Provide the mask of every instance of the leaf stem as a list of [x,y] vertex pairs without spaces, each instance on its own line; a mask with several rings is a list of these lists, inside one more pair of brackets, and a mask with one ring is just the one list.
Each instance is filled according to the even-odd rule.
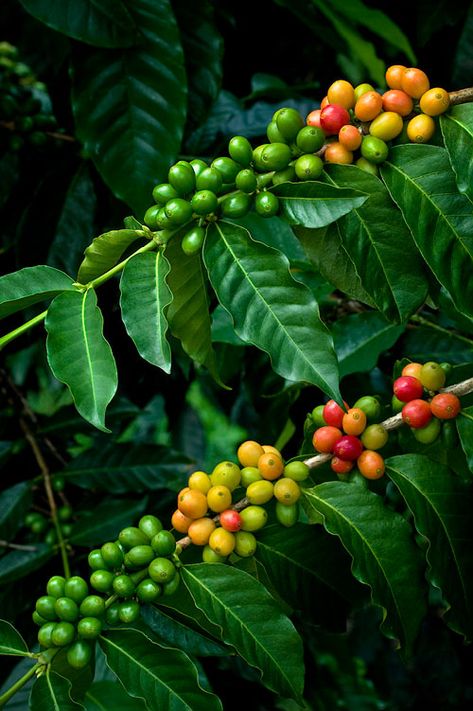
[[2,707],[23,687],[42,665],[41,663],[37,663],[32,667],[19,679],[3,694],[0,697],[0,707]]
[[7,344],[21,335],[37,324],[44,320],[47,314],[47,310],[44,311],[15,329],[1,337],[0,338],[0,350]]
[[138,254],[150,251],[156,248],[157,244],[152,240],[145,245],[137,250],[103,274],[84,284],[76,283],[77,287],[81,290],[95,288],[104,283],[123,270],[123,269],[129,260]]
[[473,339],[471,339],[456,333],[454,333],[446,328],[439,325],[425,318],[418,315],[413,315],[410,317],[410,321],[419,324],[437,331],[445,335],[450,336],[454,336],[455,338],[464,342],[471,346],[473,345]]

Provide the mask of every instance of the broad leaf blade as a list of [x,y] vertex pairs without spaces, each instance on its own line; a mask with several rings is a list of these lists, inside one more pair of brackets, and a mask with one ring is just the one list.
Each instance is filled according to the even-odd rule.
[[128,696],[123,686],[118,681],[105,680],[94,682],[86,693],[84,701],[86,711],[146,711],[147,707],[144,701],[139,699]]
[[100,644],[107,658],[108,664],[131,695],[146,700],[146,704],[150,711],[186,711],[190,709],[197,711],[220,711],[222,707],[219,698],[206,691],[199,685],[196,668],[187,655],[180,651],[157,644],[140,632],[131,629],[107,630],[100,638]]
[[86,248],[83,259],[78,272],[77,278],[78,282],[85,284],[106,272],[114,266],[118,261],[127,248],[143,235],[140,231],[129,229],[123,229],[107,232],[95,238],[90,245]]
[[44,300],[53,298],[64,291],[73,289],[73,280],[63,272],[45,265],[27,267],[15,272],[0,277],[0,319]]
[[71,683],[63,677],[47,668],[45,673],[37,679],[32,689],[30,699],[30,711],[57,711],[76,711],[84,708],[82,704],[77,703],[73,701],[70,695]]
[[279,197],[281,209],[281,216],[292,225],[300,225],[310,228],[318,228],[323,227],[335,221],[356,207],[360,207],[367,199],[367,195],[353,188],[337,188],[321,182],[310,181],[299,183],[284,183],[270,189]]
[[419,551],[414,544],[411,528],[405,519],[384,506],[381,497],[360,485],[337,482],[327,482],[303,491],[303,502],[309,517],[319,521],[321,514],[324,518],[324,525],[329,532],[339,536],[343,544],[353,558],[353,573],[357,579],[371,587],[373,602],[383,608],[383,631],[389,636],[398,640],[407,655],[411,654],[415,639],[426,610],[424,595],[423,573]]
[[340,220],[335,227],[352,260],[361,279],[362,286],[387,318],[394,321],[403,321],[415,311],[424,301],[427,295],[428,286],[421,258],[400,212],[379,179],[354,166],[329,165],[326,170],[328,182],[343,187],[354,184],[370,196],[364,204]]
[[76,545],[89,546],[99,545],[107,540],[115,540],[118,536],[119,531],[137,518],[145,509],[148,501],[148,497],[142,497],[138,500],[128,499],[116,499],[107,497],[95,508],[88,508],[74,525],[69,540]]
[[164,312],[166,308],[172,301],[172,294],[166,281],[166,277],[170,270],[170,264],[162,252],[146,253],[137,255],[129,260],[124,268],[120,282],[121,297],[120,302],[122,317],[127,331],[141,356],[149,362],[161,368],[168,374],[171,369],[171,351],[166,335],[168,324]]
[[468,467],[473,474],[473,406],[470,406],[461,410],[455,421],[462,448],[466,456],[468,463]]
[[8,622],[0,619],[0,655],[17,656],[29,656],[29,651],[25,641],[16,629]]
[[[399,206],[423,257],[437,279],[450,295],[456,307],[473,316],[473,281],[471,277],[473,265],[473,235],[471,231],[472,202],[466,197],[458,192],[454,175],[445,148],[419,144],[398,146],[391,149],[390,156],[381,169],[382,175],[392,196]],[[404,259],[404,267],[411,260]]]
[[473,633],[473,558],[471,554],[473,543],[473,532],[471,512],[473,501],[471,493],[454,472],[447,467],[422,455],[416,454],[408,454],[387,458],[386,463],[387,473],[397,486],[414,516],[417,530],[428,539],[427,560],[430,566],[429,580],[440,589],[451,608],[448,613],[447,618],[455,629],[464,633],[467,638],[471,640]]
[[139,45],[123,50],[77,49],[73,63],[73,107],[77,128],[77,134],[105,181],[117,196],[129,204],[139,217],[148,208],[153,185],[163,179],[180,146],[186,113],[186,78],[183,63],[183,54],[177,26],[169,0],[135,0],[127,6],[140,37]]
[[141,608],[141,615],[144,621],[150,628],[161,640],[164,644],[181,649],[188,654],[199,657],[216,656],[226,656],[230,653],[227,648],[193,629],[182,622],[174,619],[163,610],[150,605],[146,605]]
[[303,665],[301,640],[291,622],[281,611],[274,599],[261,584],[251,576],[235,568],[219,564],[209,565],[204,563],[187,565],[182,570],[182,577],[197,605],[212,623],[220,625],[225,642],[232,645],[247,662],[261,671],[263,683],[283,696],[300,699],[303,687]]
[[134,24],[125,4],[120,0],[101,0],[97,2],[93,0],[81,0],[80,4],[74,0],[20,0],[23,7],[35,17],[50,27],[74,39],[93,45],[104,47],[128,47],[135,43],[136,36]]
[[255,345],[270,355],[273,369],[280,375],[288,380],[309,382],[318,386],[331,397],[339,399],[337,363],[330,336],[319,315],[318,305],[310,291],[302,284],[291,277],[287,258],[279,252],[253,240],[245,228],[226,222],[218,222],[208,227],[204,251],[204,258],[210,279],[220,302],[232,316],[237,334],[242,340]]
[[460,192],[465,193],[473,202],[473,106],[470,102],[462,105],[455,106],[446,114],[440,116],[440,124],[446,147],[456,178],[458,188]]
[[105,425],[105,411],[117,388],[117,373],[115,361],[110,347],[103,335],[103,319],[94,290],[90,289],[82,293],[76,291],[63,294],[57,297],[50,306],[46,319],[48,362],[55,377],[69,387],[78,411],[85,419],[102,431],[109,431]]
[[31,489],[32,487],[31,482],[21,482],[3,491],[0,495],[0,538],[9,542],[24,523],[24,516],[30,505],[32,496]]
[[44,543],[33,544],[32,550],[14,550],[4,555],[0,558],[0,585],[4,585],[10,582],[21,579],[30,573],[42,567],[44,563],[52,557],[54,552],[50,546]]

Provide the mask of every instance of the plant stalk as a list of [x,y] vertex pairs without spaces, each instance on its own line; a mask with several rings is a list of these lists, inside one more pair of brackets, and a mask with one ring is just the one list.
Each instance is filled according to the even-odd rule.
[[23,687],[42,665],[41,663],[37,663],[32,667],[19,679],[3,694],[0,697],[0,707],[2,707]]
[[10,342],[29,330],[31,328],[39,323],[45,319],[47,312],[47,310],[44,311],[15,329],[1,337],[0,338],[0,350],[6,345]]

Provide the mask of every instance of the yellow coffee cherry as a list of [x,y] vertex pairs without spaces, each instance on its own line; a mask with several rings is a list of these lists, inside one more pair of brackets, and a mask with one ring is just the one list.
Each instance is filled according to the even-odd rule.
[[273,496],[274,486],[272,482],[264,479],[263,480],[254,482],[248,486],[246,493],[247,498],[249,499],[250,503],[258,505],[267,503]]
[[276,482],[274,486],[274,495],[280,503],[287,505],[291,505],[297,502],[301,494],[300,486],[292,479],[285,477],[283,477]]
[[216,528],[216,523],[211,518],[203,517],[193,521],[189,528],[187,533],[194,545],[206,545],[208,542],[211,534]]
[[241,480],[241,472],[239,467],[231,461],[222,461],[215,467],[210,476],[212,486],[222,485],[227,487],[232,492],[239,484]]
[[191,474],[188,480],[188,488],[197,490],[206,495],[211,487],[212,486],[210,478],[208,474],[202,471],[196,471]]
[[231,492],[228,487],[221,485],[211,487],[207,494],[207,502],[210,509],[216,513],[220,513],[231,506],[232,500]]
[[240,463],[243,467],[256,467],[259,458],[264,452],[262,446],[256,441],[249,440],[242,443],[237,450],[237,456]]
[[220,527],[214,530],[210,535],[208,543],[211,549],[219,555],[222,556],[227,556],[234,550],[236,541],[234,534]]

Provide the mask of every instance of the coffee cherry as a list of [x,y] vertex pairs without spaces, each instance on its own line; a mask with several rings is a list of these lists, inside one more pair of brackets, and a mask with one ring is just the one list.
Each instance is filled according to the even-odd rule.
[[330,461],[331,470],[338,474],[345,474],[351,471],[354,465],[353,461],[344,460],[334,455]]
[[171,580],[176,575],[176,569],[174,564],[167,558],[161,557],[157,557],[148,565],[148,574],[151,579],[158,583],[165,583]]
[[376,422],[379,418],[381,413],[381,407],[379,401],[375,397],[371,396],[362,396],[354,403],[353,407],[361,409],[365,413],[368,423]]
[[427,362],[422,367],[418,377],[422,384],[426,389],[436,391],[445,386],[446,374],[439,364],[435,362]]
[[290,165],[285,169],[281,171],[276,171],[272,177],[272,181],[273,185],[277,185],[285,182],[289,182],[293,181],[296,177],[296,172],[294,166]]
[[89,553],[88,557],[88,561],[89,567],[93,570],[101,570],[106,569],[106,565],[101,553],[101,550],[95,549]]
[[148,544],[148,538],[139,528],[130,526],[125,528],[121,530],[118,537],[119,541],[123,546],[125,550],[128,550],[135,546],[144,544]]
[[255,174],[253,170],[247,168],[240,171],[237,175],[235,179],[235,184],[237,189],[245,193],[251,194],[256,190],[257,186],[257,179]]
[[251,199],[248,194],[240,191],[230,194],[222,200],[221,207],[222,215],[226,217],[236,218],[245,216],[248,212],[251,206]]
[[363,157],[359,157],[356,162],[356,166],[365,172],[377,176],[379,172],[377,166],[369,161]]
[[231,158],[224,156],[218,157],[212,161],[211,168],[215,169],[220,173],[222,177],[223,183],[233,183],[237,174],[241,170],[241,165]]
[[423,113],[430,116],[437,116],[445,112],[449,108],[450,102],[450,98],[448,92],[442,88],[437,87],[428,90],[420,97],[420,108]]
[[391,89],[382,95],[383,110],[389,112],[395,112],[401,116],[404,117],[410,114],[413,109],[413,102],[411,97],[400,89]]
[[288,145],[284,143],[272,143],[266,145],[261,152],[259,163],[264,171],[276,171],[285,169],[288,165],[292,157],[291,151]]
[[196,187],[198,191],[203,190],[208,190],[218,194],[222,187],[223,181],[220,172],[213,168],[210,167],[203,170],[196,178]]
[[115,577],[112,584],[113,592],[120,597],[129,597],[134,594],[135,588],[135,584],[130,576],[125,574],[122,574]]
[[227,509],[220,513],[219,520],[221,527],[227,531],[231,532],[235,532],[241,529],[241,518],[240,514],[236,511],[232,509]]
[[216,526],[215,522],[211,518],[203,517],[193,521],[188,530],[188,535],[193,544],[203,546],[208,543],[211,533],[215,530]]
[[[447,420],[455,418],[461,410],[461,404],[458,397],[451,393],[441,393],[434,396],[430,404],[432,413],[436,417],[442,420]],[[38,612],[42,613],[38,609]]]
[[[37,535],[42,534],[46,530],[48,526],[48,522],[45,517],[38,513],[34,513],[28,518],[29,522],[29,527],[32,533]],[[55,539],[51,542],[55,543]]]
[[150,540],[161,531],[163,530],[163,526],[160,520],[156,516],[147,514],[143,516],[140,520],[138,524],[138,528],[144,533],[146,537]]
[[241,471],[241,485],[245,488],[249,487],[249,485],[255,482],[262,480],[262,476],[260,472],[257,467],[251,466],[246,466]]
[[82,601],[79,608],[81,616],[86,617],[101,617],[105,612],[105,602],[102,597],[95,595],[89,595]]
[[276,118],[275,118],[278,129],[285,139],[292,142],[296,137],[300,129],[305,125],[302,117],[296,109],[290,108],[283,108],[277,111]]
[[366,427],[367,420],[366,415],[361,408],[350,408],[347,413],[344,414],[342,420],[342,426],[344,433],[352,435],[360,435]]
[[366,83],[362,83],[362,84],[357,85],[354,90],[354,94],[355,104],[362,95],[370,91],[374,91],[374,87],[370,84]]
[[266,524],[268,515],[265,509],[260,506],[251,505],[240,511],[241,521],[241,529],[244,531],[248,531],[252,532],[261,528]]
[[404,124],[400,115],[392,111],[384,111],[373,120],[370,125],[369,132],[371,136],[374,136],[384,141],[389,141],[393,139],[401,133]]
[[431,139],[435,131],[435,123],[433,119],[425,114],[419,114],[410,120],[407,126],[407,134],[410,141],[416,143],[426,143]]
[[95,617],[85,617],[78,622],[77,630],[80,638],[87,639],[94,639],[99,636],[102,630],[102,622]]
[[47,595],[55,598],[64,597],[65,578],[61,576],[54,576],[47,582]]
[[353,161],[353,153],[345,147],[342,143],[338,142],[334,142],[328,144],[325,151],[324,156],[325,161],[330,163],[345,164],[351,164]]
[[167,582],[162,585],[162,592],[165,597],[173,595],[177,590],[180,584],[180,576],[177,571],[175,575],[171,580]]
[[158,216],[161,209],[159,205],[154,205],[147,209],[144,215],[143,221],[150,229],[155,230],[159,229]]
[[240,136],[235,136],[229,140],[228,151],[233,160],[245,167],[250,165],[252,158],[252,146],[246,137]]
[[295,175],[301,180],[313,180],[319,177],[323,171],[323,162],[320,157],[310,154],[299,156],[294,165]]
[[362,434],[361,436],[361,440],[365,448],[371,450],[377,450],[382,448],[387,443],[389,435],[386,429],[381,424],[374,424],[368,426]]
[[211,487],[211,482],[210,478],[208,474],[202,471],[196,471],[189,477],[188,481],[188,485],[190,489],[195,489],[206,495]]
[[230,507],[232,502],[232,498],[230,490],[227,486],[219,485],[212,486],[207,495],[207,502],[210,509],[216,513],[219,513]]
[[328,135],[333,135],[338,134],[343,125],[350,123],[350,116],[347,110],[337,104],[329,104],[321,110],[320,119],[321,128]]
[[404,403],[400,400],[394,395],[393,394],[391,401],[392,411],[396,414],[402,411],[402,407],[404,406]]
[[352,84],[345,80],[338,80],[331,84],[327,92],[327,98],[330,104],[337,104],[348,110],[352,108],[355,104],[355,93]]
[[86,640],[78,640],[71,645],[67,651],[67,660],[70,666],[76,669],[82,669],[88,664],[92,656],[92,646]]
[[164,208],[166,215],[173,225],[179,226],[184,224],[191,220],[193,210],[190,203],[182,198],[174,198],[167,202]]
[[216,528],[210,536],[208,544],[212,550],[214,550],[219,556],[227,556],[235,549],[235,537],[233,533],[222,528]]
[[64,490],[65,486],[65,478],[59,475],[56,475],[52,478],[51,483],[52,487],[54,491],[58,492],[62,492]]
[[323,416],[324,405],[317,405],[312,411],[311,416],[314,423],[317,427],[321,427],[327,424]]
[[389,149],[386,143],[379,138],[370,135],[364,137],[362,141],[361,148],[362,157],[374,164],[378,164],[385,161],[389,153]]
[[309,127],[310,126],[318,128],[321,128],[320,121],[320,117],[321,109],[318,109],[311,111],[308,115],[306,119],[306,123]]
[[261,505],[270,501],[274,493],[274,486],[272,482],[264,479],[251,483],[246,490],[246,496],[251,504]]
[[357,466],[361,474],[368,479],[375,480],[381,478],[384,474],[385,466],[383,457],[377,452],[369,450],[365,450],[357,459]]
[[119,603],[115,603],[108,607],[105,613],[105,617],[107,624],[112,626],[118,624],[120,620],[119,619]]
[[308,466],[305,462],[299,461],[294,461],[285,465],[283,473],[284,477],[291,479],[298,482],[306,480],[310,474],[310,470]]
[[321,453],[331,453],[337,441],[338,441],[343,437],[341,430],[332,426],[326,426],[320,428],[315,431],[312,440],[314,448]]
[[168,556],[172,555],[175,551],[176,547],[176,543],[174,537],[170,531],[162,530],[153,537],[151,541],[151,545],[155,553],[159,556]]
[[129,624],[136,621],[140,615],[140,606],[138,602],[133,600],[130,600],[119,603],[118,608],[118,615],[121,622]]
[[152,193],[153,198],[158,205],[163,206],[170,200],[179,196],[178,191],[169,183],[162,183],[155,186]]
[[37,638],[40,645],[48,649],[53,646],[52,638],[52,634],[57,624],[58,623],[52,622],[48,622],[43,624],[38,632]]
[[260,456],[265,453],[262,447],[258,442],[251,440],[246,440],[238,448],[237,453],[237,457],[240,463],[244,467],[256,467]]
[[277,196],[270,192],[265,191],[257,194],[255,198],[255,209],[257,213],[263,217],[271,217],[276,215],[279,211],[279,201]]
[[275,508],[276,518],[280,524],[286,527],[290,527],[296,524],[298,520],[299,514],[299,507],[298,503],[290,505],[283,504],[277,500]]
[[[345,415],[345,411],[334,400],[329,400],[324,407],[323,412],[323,417],[327,425],[341,429],[343,421],[343,416]],[[348,410],[348,406],[346,402],[344,403],[346,410]]]
[[204,241],[205,235],[205,229],[201,226],[195,226],[186,233],[182,239],[181,246],[182,250],[186,255],[190,256],[197,253],[201,250]]
[[99,592],[108,593],[112,589],[112,585],[114,577],[110,571],[106,570],[95,570],[90,577],[90,583],[93,588]]
[[65,621],[69,622],[73,622],[78,619],[79,615],[79,610],[78,606],[75,601],[68,597],[61,597],[56,600],[54,608],[56,614],[59,619]]
[[415,362],[411,362],[405,365],[401,372],[401,376],[411,376],[416,378],[420,381],[420,373],[422,370],[422,364]]
[[120,568],[123,562],[124,555],[122,550],[117,543],[113,542],[108,542],[102,545],[101,550],[102,557],[107,567],[111,569],[116,569]]
[[340,130],[338,136],[339,143],[345,148],[349,151],[357,150],[360,146],[362,141],[362,135],[358,128],[350,124],[345,124]]
[[140,602],[145,603],[153,603],[161,596],[162,592],[162,587],[157,583],[150,578],[146,578],[146,579],[140,582],[136,589],[136,595]]
[[227,556],[222,556],[217,553],[208,545],[206,545],[203,550],[202,554],[202,558],[204,562],[211,563],[225,563]]
[[356,437],[352,435],[344,435],[334,444],[333,451],[334,455],[342,459],[350,461],[354,461],[361,455],[363,448],[362,442]]
[[401,376],[394,381],[393,386],[393,390],[396,397],[402,402],[406,403],[412,400],[421,398],[423,393],[423,387],[421,381],[411,376]]
[[266,130],[266,134],[268,139],[271,143],[287,143],[284,137],[278,129],[276,121],[272,120],[268,125]]
[[407,68],[403,65],[391,65],[387,70],[385,76],[387,85],[392,89],[402,89],[402,78]]
[[181,161],[170,168],[168,175],[168,181],[175,189],[179,195],[185,195],[195,189],[196,185],[196,177],[193,168],[188,163]]
[[407,68],[402,75],[401,82],[401,87],[404,92],[413,98],[419,99],[430,89],[430,83],[426,73],[417,68]]
[[66,621],[55,624],[54,628],[51,634],[51,640],[52,646],[61,647],[69,645],[74,639],[75,635],[75,627],[71,623]]
[[429,423],[432,417],[431,406],[427,401],[420,399],[413,399],[405,404],[402,410],[402,418],[405,423],[414,428],[423,428]]
[[375,91],[370,91],[363,94],[357,101],[354,108],[355,116],[361,121],[366,122],[371,121],[377,117],[381,113],[383,101],[382,96]]
[[37,611],[35,609],[32,614],[32,619],[33,623],[39,626],[46,624],[47,620],[40,615],[39,615]]
[[301,493],[300,487],[295,481],[289,478],[283,477],[277,481],[274,486],[274,495],[279,502],[284,505],[291,505],[297,502],[300,497]]
[[304,153],[314,153],[321,149],[325,141],[325,136],[324,131],[320,128],[308,125],[302,128],[301,128],[296,137],[296,146]]
[[283,458],[281,452],[275,447],[271,445],[262,445],[264,453],[270,453],[277,456],[283,462]]
[[419,428],[414,428],[412,431],[414,436],[416,440],[424,444],[429,444],[435,441],[438,437],[440,433],[441,429],[441,424],[439,419],[433,417],[427,425],[423,427]]
[[184,515],[178,508],[173,514],[171,520],[171,524],[174,529],[180,533],[187,533],[189,527],[192,523],[193,519]]
[[258,468],[262,475],[263,479],[270,480],[274,480],[281,476],[284,468],[284,464],[281,458],[271,452],[265,452],[258,460]]
[[217,464],[210,475],[210,479],[213,487],[216,486],[226,486],[231,492],[240,484],[241,474],[239,467],[231,461],[222,461]]
[[218,199],[214,192],[207,190],[198,190],[193,196],[191,200],[191,207],[194,212],[199,215],[206,215],[210,213],[215,212],[218,206]]
[[252,533],[245,531],[239,531],[235,533],[235,546],[234,550],[236,554],[240,556],[245,558],[254,555],[257,545],[257,541],[255,537]]

